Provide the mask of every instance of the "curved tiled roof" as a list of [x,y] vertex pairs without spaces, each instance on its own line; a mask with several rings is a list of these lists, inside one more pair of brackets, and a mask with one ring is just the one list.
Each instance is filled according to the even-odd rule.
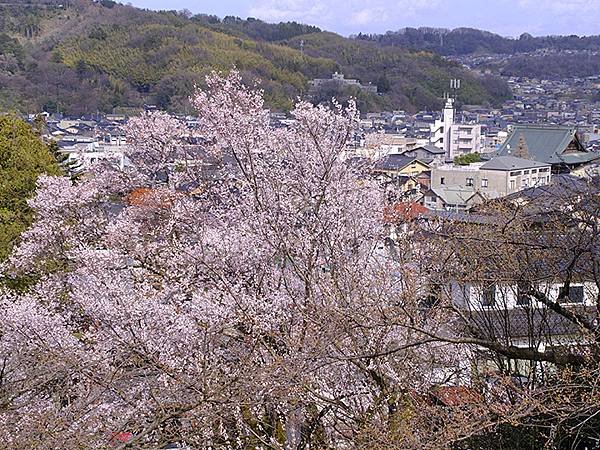
[[517,150],[520,137],[523,136],[529,153],[532,159],[541,162],[551,163],[556,161],[556,155],[562,155],[573,139],[576,139],[581,153],[587,153],[576,137],[576,132],[575,128],[565,127],[534,125],[515,125],[513,131],[498,151],[498,156],[509,156]]

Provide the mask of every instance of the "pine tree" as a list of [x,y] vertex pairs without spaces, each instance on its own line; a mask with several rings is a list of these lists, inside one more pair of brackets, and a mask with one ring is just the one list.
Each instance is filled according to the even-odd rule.
[[525,159],[531,159],[531,157],[529,153],[526,141],[524,136],[523,133],[520,133],[519,140],[517,147],[513,156]]
[[47,145],[49,151],[57,163],[60,168],[65,174],[70,176],[72,179],[76,179],[81,172],[81,165],[78,161],[70,159],[68,155],[60,151],[60,147],[59,147],[57,142],[53,140],[50,140]]

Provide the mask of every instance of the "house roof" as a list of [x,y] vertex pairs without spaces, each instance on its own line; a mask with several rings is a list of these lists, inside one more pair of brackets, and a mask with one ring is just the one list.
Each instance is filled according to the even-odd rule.
[[416,202],[412,202],[398,202],[384,210],[384,221],[387,223],[399,223],[408,222],[426,214],[430,210]]
[[557,174],[552,177],[550,184],[532,187],[507,195],[504,199],[510,201],[510,200],[523,199],[531,201],[536,200],[540,202],[547,202],[548,206],[555,204],[557,199],[573,197],[589,192],[590,188],[590,184],[585,179],[569,174]]
[[535,161],[527,159],[510,156],[497,156],[483,164],[479,169],[506,171],[517,170],[549,166],[550,164]]
[[426,166],[426,164],[418,160],[414,157],[398,154],[391,154],[384,157],[378,161],[375,165],[374,170],[378,171],[401,170],[407,166],[415,162],[418,162]]
[[553,175],[550,184],[532,187],[511,194],[498,201],[509,202],[514,202],[527,205],[527,212],[529,219],[541,223],[552,219],[557,214],[562,215],[569,212],[565,210],[565,205],[576,201],[579,208],[590,213],[597,214],[597,204],[590,200],[600,190],[600,178],[586,179],[567,174]]
[[569,127],[548,126],[536,125],[515,125],[513,131],[498,151],[498,155],[503,156],[508,156],[518,148],[519,144],[519,140],[522,136],[526,143],[528,152],[534,160],[542,162],[550,163],[553,156],[563,154],[570,143],[575,139],[582,153],[586,153],[583,147],[576,136],[576,129]]
[[573,153],[568,153],[560,155],[552,155],[548,162],[552,164],[557,164],[578,165],[587,163],[600,158],[600,154],[593,152],[577,152]]
[[[470,311],[469,320],[490,339],[516,338],[532,336],[540,336],[545,337],[570,335],[582,333],[582,328],[572,321],[548,308],[520,308],[508,309],[500,307],[492,309],[477,311]],[[596,317],[598,313],[595,307],[579,305],[567,308],[568,310],[591,320]]]
[[436,386],[430,393],[432,400],[444,406],[455,407],[470,404],[477,404],[482,403],[483,399],[479,393],[473,389],[463,386]]
[[498,219],[491,215],[476,214],[471,212],[439,210],[430,210],[423,216],[426,218],[435,219],[439,219],[444,221],[455,222],[478,224],[484,225],[497,223]]
[[444,203],[450,205],[466,205],[469,200],[478,193],[471,187],[468,187],[457,185],[456,186],[452,186],[436,187],[429,190],[440,198],[441,198]]
[[430,144],[429,144],[417,147],[412,150],[409,151],[417,151],[415,150],[423,149],[432,154],[444,154],[445,152],[443,148],[440,148]]

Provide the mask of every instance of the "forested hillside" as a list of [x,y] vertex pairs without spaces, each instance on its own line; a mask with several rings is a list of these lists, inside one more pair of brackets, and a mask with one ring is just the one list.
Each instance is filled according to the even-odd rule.
[[518,39],[506,37],[486,31],[469,28],[459,28],[451,30],[439,28],[420,27],[422,28],[407,28],[397,31],[390,31],[384,34],[359,34],[356,38],[360,40],[366,40],[389,46],[397,46],[414,50],[429,50],[447,56],[456,56],[474,54],[510,54],[530,52],[542,49],[567,50],[600,50],[600,36],[545,36],[535,37],[527,33],[522,34]]
[[[534,37],[526,33],[516,39],[504,37],[485,31],[467,28],[458,28],[453,30],[430,28],[408,28],[401,30],[378,35],[359,34],[356,39],[362,42],[371,42],[387,48],[403,48],[415,51],[430,51],[441,55],[458,58],[469,63],[469,67],[481,69],[489,69],[493,72],[505,76],[518,76],[546,78],[584,77],[598,75],[600,66],[600,36],[550,36]],[[488,59],[482,59],[486,55],[502,56]]]
[[[335,92],[337,96],[357,95],[361,108],[370,110],[397,108],[412,110],[437,107],[450,78],[463,78],[464,101],[468,103],[495,103],[510,95],[506,85],[496,79],[475,77],[456,64],[445,60],[429,52],[414,52],[400,48],[388,48],[374,42],[362,42],[323,32],[316,27],[294,23],[269,24],[253,19],[243,20],[233,17],[219,18],[203,15],[192,16],[188,11],[154,12],[117,4],[109,0],[96,1],[77,0],[59,5],[47,2],[0,5],[0,108],[22,111],[49,110],[78,114],[99,111],[108,112],[120,107],[154,104],[161,108],[184,112],[188,110],[187,98],[194,84],[202,85],[206,74],[213,69],[226,70],[235,65],[247,79],[260,78],[269,104],[276,109],[288,109],[294,100],[307,94],[309,80],[316,77],[328,77],[335,71],[379,85],[382,96],[355,91]],[[331,92],[320,92],[317,96],[327,97]],[[300,51],[300,41],[304,41],[304,51]]]

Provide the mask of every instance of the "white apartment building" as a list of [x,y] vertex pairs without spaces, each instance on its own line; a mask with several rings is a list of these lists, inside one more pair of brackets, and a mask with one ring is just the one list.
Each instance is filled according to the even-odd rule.
[[443,119],[435,121],[431,128],[431,141],[433,145],[443,149],[447,160],[452,160],[457,156],[469,153],[481,153],[482,149],[481,144],[481,125],[477,124],[459,124],[455,123],[455,119],[454,100],[450,97],[447,101],[443,111]]

